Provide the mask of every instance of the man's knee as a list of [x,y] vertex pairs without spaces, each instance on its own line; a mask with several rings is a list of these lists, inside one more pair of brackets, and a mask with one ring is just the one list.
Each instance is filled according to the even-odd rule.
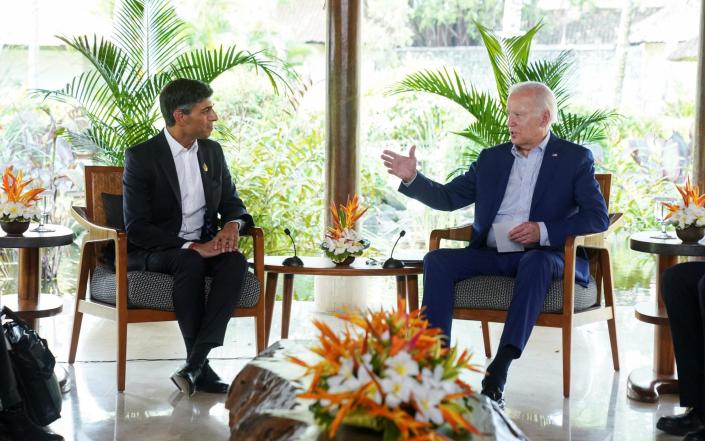
[[239,276],[247,270],[247,261],[244,255],[238,251],[234,252],[223,253],[219,256],[220,260],[218,264],[218,272],[228,274],[234,276]]
[[196,274],[205,274],[205,259],[196,251],[192,249],[182,249],[176,257],[176,266],[177,272],[186,272]]
[[519,272],[524,271],[534,272],[541,271],[550,271],[553,263],[553,256],[541,250],[532,250],[525,253],[522,257],[519,263],[518,270]]

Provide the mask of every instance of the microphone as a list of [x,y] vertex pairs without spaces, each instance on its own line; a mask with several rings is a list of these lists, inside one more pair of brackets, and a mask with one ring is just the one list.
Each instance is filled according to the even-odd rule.
[[290,239],[292,243],[294,251],[294,256],[286,258],[282,263],[282,265],[287,266],[296,267],[300,267],[305,266],[303,262],[297,255],[295,243],[290,231],[288,228],[284,228],[284,232]]
[[393,258],[393,253],[396,246],[401,238],[406,235],[405,230],[399,232],[399,236],[396,241],[394,245],[390,254],[390,258],[389,258],[383,263],[382,268],[387,269],[395,269],[402,268],[405,264],[400,260]]

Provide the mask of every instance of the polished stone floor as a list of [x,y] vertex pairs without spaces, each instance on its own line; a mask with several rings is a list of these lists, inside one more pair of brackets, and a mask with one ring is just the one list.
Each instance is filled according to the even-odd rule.
[[[126,392],[115,392],[115,332],[113,323],[86,317],[76,363],[72,367],[66,364],[71,318],[68,312],[60,316],[42,321],[39,332],[49,341],[62,366],[66,366],[73,383],[71,391],[65,394],[63,417],[50,426],[70,440],[224,440],[228,438],[227,411],[224,407],[224,396],[197,393],[190,401],[175,390],[168,376],[181,363],[184,353],[176,323],[130,325],[128,333],[128,359]],[[635,320],[632,307],[622,305],[618,310],[618,331],[622,371],[615,373],[612,368],[606,324],[587,325],[574,332],[572,394],[570,400],[562,397],[560,338],[558,329],[536,328],[522,358],[513,364],[506,390],[507,412],[532,440],[618,441],[677,440],[654,429],[658,416],[681,412],[675,396],[664,396],[658,404],[638,403],[627,399],[625,391],[628,373],[633,369],[651,365],[653,327]],[[225,378],[232,378],[255,355],[253,319],[231,319],[224,346],[211,353],[212,366]],[[314,302],[294,302],[290,338],[314,338],[312,318],[335,320],[314,311]],[[482,341],[479,323],[455,321],[454,334],[458,344],[475,351],[474,361],[483,367],[488,363],[482,354]],[[278,337],[280,304],[276,304],[272,334]],[[499,340],[502,325],[490,325],[494,344]],[[469,379],[474,387],[479,386],[479,374]],[[67,300],[66,312],[72,310]]]

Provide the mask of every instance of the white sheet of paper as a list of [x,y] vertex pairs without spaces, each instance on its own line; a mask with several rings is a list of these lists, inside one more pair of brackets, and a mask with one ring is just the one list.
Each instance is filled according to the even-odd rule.
[[499,253],[524,251],[524,246],[509,239],[509,233],[513,228],[522,223],[518,221],[509,221],[511,222],[494,223],[493,226],[497,245],[497,249]]

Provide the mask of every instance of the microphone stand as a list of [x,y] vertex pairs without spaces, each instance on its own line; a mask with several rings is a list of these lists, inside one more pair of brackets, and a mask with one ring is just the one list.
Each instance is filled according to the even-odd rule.
[[396,269],[404,267],[403,261],[393,258],[393,253],[395,248],[399,241],[405,234],[405,230],[402,230],[399,234],[399,236],[396,241],[394,245],[390,254],[390,258],[389,258],[383,263],[382,268],[387,269]]
[[294,256],[285,258],[282,264],[283,266],[300,267],[304,266],[303,262],[297,255],[296,246],[290,231],[287,227],[284,231],[285,233],[290,239],[292,243],[294,251]]

